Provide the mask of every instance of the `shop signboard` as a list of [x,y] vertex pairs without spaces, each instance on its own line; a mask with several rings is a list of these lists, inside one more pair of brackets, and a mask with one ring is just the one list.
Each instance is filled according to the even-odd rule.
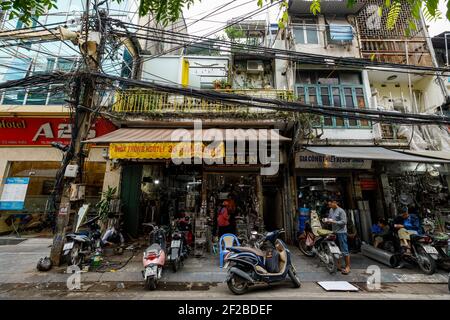
[[[71,129],[72,127],[70,118],[66,117],[52,118],[54,117],[0,117],[0,146],[42,146],[49,145],[53,142],[58,142],[64,144],[69,143],[71,138]],[[117,128],[111,122],[103,118],[99,118],[92,127],[89,133],[88,139],[94,138],[113,131]]]
[[295,159],[295,167],[299,169],[370,169],[372,164],[372,160],[368,160],[348,158],[343,158],[330,155],[324,155],[315,153],[308,151],[301,151],[296,154]]
[[30,178],[25,178],[15,177],[13,178],[7,178],[2,193],[0,200],[0,210],[24,210],[24,203],[27,191]]
[[182,159],[196,157],[209,158],[213,159],[218,158],[223,158],[225,154],[224,144],[220,143],[218,147],[214,149],[210,148],[210,153],[205,148],[209,145],[202,144],[201,155],[195,154],[196,149],[193,143],[187,142],[150,142],[148,143],[111,143],[109,149],[109,155],[110,159],[171,159],[175,158]]

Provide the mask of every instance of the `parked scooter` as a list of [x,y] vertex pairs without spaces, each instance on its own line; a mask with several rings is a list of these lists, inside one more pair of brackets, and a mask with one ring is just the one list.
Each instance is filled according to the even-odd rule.
[[317,214],[313,211],[311,215],[311,224],[307,222],[305,224],[305,231],[299,236],[298,243],[298,247],[303,254],[309,257],[313,257],[317,255],[322,263],[324,263],[330,274],[336,273],[337,269],[337,261],[342,258],[342,254],[335,242],[336,236],[333,232],[322,228]]
[[448,253],[449,238],[449,234],[441,232],[436,232],[436,224],[434,220],[429,218],[425,218],[422,223],[424,233],[431,237],[432,241],[431,245],[435,248],[438,253],[438,257],[436,261],[437,266],[443,269],[448,270],[450,269],[450,257]]
[[189,250],[187,244],[185,233],[186,231],[181,231],[181,227],[179,221],[174,224],[175,231],[172,234],[168,257],[169,262],[172,264],[172,268],[174,272],[177,272],[182,265],[184,260],[188,258]]
[[144,224],[152,229],[151,230],[149,236],[149,247],[147,247],[143,254],[143,263],[144,269],[142,272],[145,281],[145,285],[146,289],[151,290],[155,290],[157,286],[158,282],[162,276],[162,271],[165,263],[166,255],[166,236],[164,230],[152,224]]
[[101,236],[100,227],[97,223],[99,216],[91,219],[86,222],[81,226],[87,226],[88,230],[72,233],[68,233],[66,236],[66,242],[63,248],[63,256],[69,265],[75,265],[79,267],[85,262],[88,257],[97,250],[101,248]]
[[264,283],[269,284],[284,281],[288,276],[297,289],[301,286],[300,280],[297,276],[297,272],[291,261],[291,254],[286,245],[279,237],[285,230],[276,230],[266,234],[263,240],[265,244],[261,247],[267,251],[265,252],[260,249],[248,247],[230,247],[230,253],[225,257],[226,267],[228,267],[228,274],[226,280],[229,290],[237,295],[243,294],[247,292],[249,287],[258,283]]

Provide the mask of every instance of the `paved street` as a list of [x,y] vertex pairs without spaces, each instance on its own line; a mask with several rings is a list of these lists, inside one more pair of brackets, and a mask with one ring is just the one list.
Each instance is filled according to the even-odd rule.
[[[48,255],[51,238],[32,238],[16,244],[0,245],[0,299],[31,299],[35,298],[54,299],[66,298],[71,299],[200,299],[235,299],[224,283],[225,271],[218,268],[216,256],[200,259],[190,258],[180,272],[174,273],[168,267],[164,272],[164,278],[156,292],[148,292],[143,289],[141,270],[141,253],[137,249],[134,253],[126,252],[120,259],[128,264],[122,263],[121,268],[111,262],[111,267],[102,269],[102,272],[87,272],[81,274],[81,290],[75,291],[68,290],[66,284],[69,275],[64,273],[64,267],[53,269],[49,272],[37,272],[35,268],[39,258]],[[393,269],[380,265],[382,284],[380,291],[371,292],[364,286],[367,279],[366,266],[375,263],[360,255],[353,255],[353,270],[349,276],[328,274],[323,267],[317,264],[317,260],[304,257],[293,247],[294,262],[300,273],[302,288],[294,290],[289,282],[270,287],[264,286],[255,287],[242,299],[412,299],[450,299],[447,284],[447,273],[442,270],[431,276],[425,276],[417,269],[411,266],[401,269]],[[359,292],[327,292],[318,285],[316,281],[332,281],[343,280],[348,281],[359,288]]]

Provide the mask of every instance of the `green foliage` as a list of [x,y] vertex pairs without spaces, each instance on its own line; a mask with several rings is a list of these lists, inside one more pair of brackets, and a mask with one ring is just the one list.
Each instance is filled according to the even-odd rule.
[[32,17],[38,17],[45,13],[49,10],[53,8],[57,8],[56,4],[56,0],[5,0],[0,3],[0,7],[3,11],[10,10],[9,19],[17,18],[21,21],[26,24],[30,23]]
[[101,200],[97,203],[95,207],[96,207],[97,213],[100,218],[101,221],[105,221],[109,218],[110,210],[110,206],[111,202],[115,197],[117,191],[117,187],[116,187],[111,188],[109,185],[106,191],[102,192],[102,196]]
[[233,26],[229,26],[231,27],[228,27],[224,30],[229,40],[233,42],[237,42],[237,40],[244,37],[245,35],[244,31],[242,30],[240,30]]
[[401,4],[399,1],[395,1],[390,5],[387,18],[386,25],[386,26],[388,30],[392,30],[394,29],[401,12]]
[[[174,22],[181,18],[183,9],[188,8],[200,0],[140,0],[139,13],[142,16],[152,14],[158,22],[164,25]],[[414,19],[418,21],[422,9],[427,21],[431,21],[441,18],[442,14],[438,9],[439,0],[385,0],[383,7],[388,9],[387,24],[387,29],[394,29],[401,10],[401,1],[407,1],[411,7],[411,12]],[[39,17],[47,11],[53,8],[57,8],[56,3],[63,0],[4,0],[0,2],[0,7],[3,11],[9,10],[10,14],[9,19],[17,17],[24,23],[29,23],[32,17]],[[288,22],[288,0],[281,0],[279,7],[282,14],[278,24],[280,28],[284,28]],[[310,11],[314,14],[319,14],[321,0],[313,0],[310,7]],[[274,0],[255,0],[258,6],[261,7],[266,3],[273,3]],[[450,21],[450,0],[446,0],[447,7],[446,18]],[[356,0],[347,0],[347,5],[350,7],[356,4]],[[410,21],[410,30],[415,28],[414,21]],[[112,0],[119,3],[125,0]],[[382,8],[380,8],[379,12],[381,16]]]

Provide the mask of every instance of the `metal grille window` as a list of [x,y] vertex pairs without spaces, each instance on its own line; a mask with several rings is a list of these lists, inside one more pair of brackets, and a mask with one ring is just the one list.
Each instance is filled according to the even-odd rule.
[[293,25],[293,32],[296,45],[297,44],[319,44],[318,33],[318,26],[315,20],[309,19],[304,19],[302,20],[297,20]]

